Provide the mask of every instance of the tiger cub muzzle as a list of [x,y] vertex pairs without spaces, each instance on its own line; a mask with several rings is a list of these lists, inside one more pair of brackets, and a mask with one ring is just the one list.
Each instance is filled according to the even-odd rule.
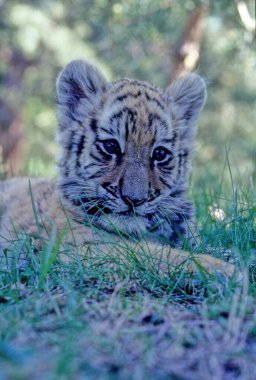
[[160,189],[155,189],[150,180],[152,176],[150,166],[151,159],[150,154],[150,147],[145,146],[141,147],[135,147],[134,144],[128,144],[128,147],[123,155],[121,164],[115,178],[116,186],[109,182],[103,184],[103,187],[113,196],[120,199],[128,206],[128,210],[132,210],[142,205],[155,199],[160,193]]

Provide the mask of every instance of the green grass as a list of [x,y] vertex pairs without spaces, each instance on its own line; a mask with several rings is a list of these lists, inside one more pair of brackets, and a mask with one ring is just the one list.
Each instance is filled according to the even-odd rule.
[[[60,248],[63,236],[58,236],[54,230],[42,247],[40,254],[35,254],[32,240],[25,236],[13,242],[14,261],[6,267],[3,257],[0,275],[0,379],[43,379],[172,379],[176,380],[195,379],[256,379],[256,352],[256,190],[253,184],[245,186],[232,186],[230,199],[220,185],[215,191],[198,190],[193,196],[196,204],[201,235],[200,251],[209,252],[217,257],[232,260],[243,275],[242,281],[238,283],[235,279],[228,280],[218,275],[190,277],[179,267],[167,274],[162,274],[154,264],[154,260],[144,250],[139,257],[135,252],[116,247],[118,255],[111,249],[109,253],[92,255],[90,248],[82,258],[73,247]],[[28,264],[23,271],[17,271],[17,260],[23,251],[29,259]],[[68,258],[65,262],[58,257],[59,250]]]

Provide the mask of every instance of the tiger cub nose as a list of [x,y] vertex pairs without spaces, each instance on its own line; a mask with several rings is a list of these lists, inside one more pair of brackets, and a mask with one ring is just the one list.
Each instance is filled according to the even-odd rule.
[[130,207],[137,207],[143,204],[144,202],[145,204],[146,199],[133,199],[126,196],[122,196],[122,198],[126,204]]

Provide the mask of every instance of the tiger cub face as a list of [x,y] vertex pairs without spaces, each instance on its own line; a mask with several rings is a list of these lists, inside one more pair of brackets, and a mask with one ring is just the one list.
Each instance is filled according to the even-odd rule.
[[185,197],[191,154],[193,150],[197,118],[205,102],[206,92],[204,81],[196,74],[185,76],[171,84],[166,90],[161,90],[147,83],[136,80],[122,79],[108,83],[98,69],[85,61],[80,60],[72,62],[61,72],[57,81],[57,96],[58,136],[61,152],[58,160],[59,174],[59,187],[66,206],[81,220],[89,220],[96,225],[113,232],[118,229],[131,236],[140,237],[152,232],[157,236],[166,238],[168,242],[175,243],[183,237],[188,235],[188,224],[193,212],[191,204]]

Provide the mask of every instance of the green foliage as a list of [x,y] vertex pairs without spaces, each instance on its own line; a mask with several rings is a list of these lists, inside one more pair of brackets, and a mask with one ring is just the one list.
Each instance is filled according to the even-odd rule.
[[256,266],[254,255],[256,248],[256,220],[255,187],[244,191],[243,187],[235,188],[233,183],[233,194],[231,199],[224,198],[219,186],[209,194],[205,194],[203,203],[201,193],[196,196],[202,239],[200,250],[207,251],[218,257],[232,260],[242,277],[239,282],[236,277],[230,280],[219,275],[201,275],[191,277],[181,268],[173,268],[168,275],[161,272],[154,264],[154,258],[144,250],[140,255],[125,249],[125,241],[106,253],[91,254],[90,247],[81,258],[74,247],[62,247],[60,256],[56,255],[63,237],[57,235],[55,230],[35,252],[33,241],[27,237],[15,240],[6,255],[15,254],[18,260],[21,250],[26,253],[27,264],[17,271],[17,260],[11,265],[4,265],[5,261],[2,257],[0,276],[0,365],[2,378],[19,379],[69,379],[73,378],[104,379],[171,379],[199,379],[221,373],[223,378],[246,380],[249,371],[251,378],[255,377],[255,364],[253,358],[256,346],[255,324],[256,310],[255,296]]
[[[170,0],[147,0],[140,2],[133,0],[124,2],[111,0],[41,1],[1,1],[1,48],[3,57],[0,67],[0,77],[3,81],[9,69],[10,52],[19,50],[28,64],[19,87],[8,88],[7,95],[4,81],[0,94],[15,108],[21,108],[26,150],[21,174],[38,175],[55,175],[54,160],[57,149],[54,137],[56,126],[54,111],[55,79],[60,69],[71,60],[79,57],[85,58],[99,65],[109,79],[119,76],[137,77],[164,87],[169,83],[170,64],[170,51],[183,30],[185,21],[195,7],[205,3],[205,1],[188,0],[181,2]],[[198,144],[195,161],[194,180],[198,186],[207,181],[210,188],[223,165],[226,149],[230,149],[230,160],[240,175],[255,176],[255,153],[256,135],[255,131],[256,107],[255,91],[256,75],[253,42],[253,34],[245,30],[241,24],[234,1],[213,1],[205,20],[200,63],[198,70],[207,80],[209,96],[199,127]],[[249,9],[253,14],[253,1],[249,0]]]

